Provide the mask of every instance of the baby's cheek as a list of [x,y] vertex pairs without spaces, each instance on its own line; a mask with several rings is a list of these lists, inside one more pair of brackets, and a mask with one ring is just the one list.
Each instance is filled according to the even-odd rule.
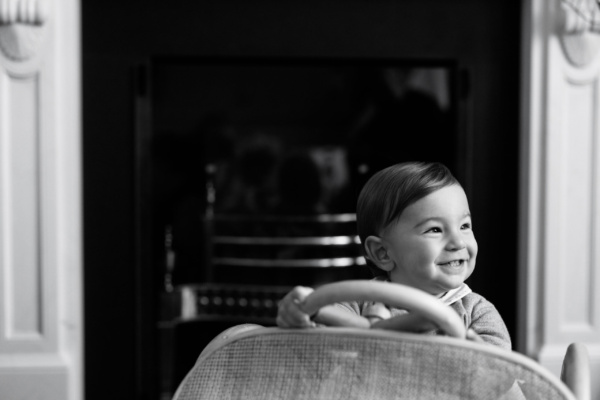
[[469,254],[469,258],[474,261],[475,260],[478,253],[478,246],[476,241],[474,239],[472,242],[468,242],[467,245],[468,252]]
[[469,266],[467,274],[465,277],[465,280],[472,274],[475,268],[476,263],[476,259],[475,257],[471,257],[469,261]]
[[478,244],[474,236],[472,236],[471,245],[472,250],[474,254],[475,257],[478,251]]

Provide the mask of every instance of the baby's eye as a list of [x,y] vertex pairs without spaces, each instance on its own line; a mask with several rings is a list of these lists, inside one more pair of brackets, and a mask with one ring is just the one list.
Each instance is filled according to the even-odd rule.
[[466,230],[471,229],[472,227],[471,223],[466,223],[461,226],[461,229]]
[[440,233],[442,232],[441,228],[437,227],[433,227],[428,229],[427,229],[425,233]]

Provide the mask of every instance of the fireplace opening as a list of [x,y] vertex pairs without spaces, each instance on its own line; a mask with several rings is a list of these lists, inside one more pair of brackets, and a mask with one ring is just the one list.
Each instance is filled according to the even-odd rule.
[[457,92],[458,72],[451,61],[305,59],[208,59],[156,58],[148,66],[149,112],[143,113],[142,153],[147,155],[146,175],[150,196],[144,199],[150,230],[145,236],[151,250],[157,297],[157,311],[161,392],[168,399],[209,340],[228,326],[248,322],[274,326],[277,301],[295,285],[314,286],[344,279],[371,279],[361,253],[355,225],[355,206],[358,193],[371,174],[385,167],[403,161],[441,161],[462,181],[469,175],[460,160],[467,152],[467,139],[459,130],[460,119]]

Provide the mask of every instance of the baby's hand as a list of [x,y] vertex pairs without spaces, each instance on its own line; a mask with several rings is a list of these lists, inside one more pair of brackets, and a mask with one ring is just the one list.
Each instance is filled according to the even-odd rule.
[[474,341],[476,342],[485,343],[485,342],[473,329],[469,329],[467,330],[467,334],[466,336],[468,340]]
[[315,327],[316,325],[310,318],[310,316],[303,311],[302,306],[305,299],[313,292],[312,288],[298,286],[293,289],[279,302],[277,319],[276,319],[278,327],[287,328],[302,328]]
[[372,328],[379,329],[396,330],[396,331],[420,333],[429,331],[435,329],[436,325],[428,319],[420,314],[416,313],[407,313],[405,314],[396,316],[388,319],[384,319],[376,321],[371,325]]

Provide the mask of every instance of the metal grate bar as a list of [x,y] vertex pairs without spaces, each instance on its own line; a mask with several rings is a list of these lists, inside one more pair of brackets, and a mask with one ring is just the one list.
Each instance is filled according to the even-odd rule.
[[350,257],[330,258],[308,259],[255,259],[226,257],[213,258],[213,264],[223,265],[249,267],[281,267],[285,268],[306,267],[328,268],[331,267],[347,267],[357,265],[365,265],[366,263],[364,257]]

